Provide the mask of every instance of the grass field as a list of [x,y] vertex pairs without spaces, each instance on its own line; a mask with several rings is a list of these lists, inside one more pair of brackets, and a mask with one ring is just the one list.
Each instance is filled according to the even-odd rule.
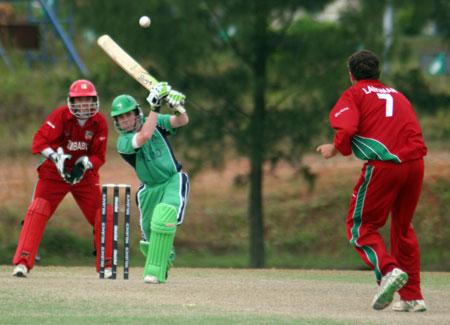
[[141,278],[142,268],[131,268],[130,280],[123,280],[120,272],[118,280],[99,280],[92,267],[36,267],[27,278],[15,278],[11,276],[12,266],[0,266],[0,324],[203,324],[409,324],[448,324],[450,317],[450,273],[424,272],[422,276],[422,287],[429,310],[424,313],[396,313],[389,308],[382,311],[371,310],[370,304],[377,288],[371,271],[334,271],[266,269],[262,270],[234,269],[212,269],[178,268],[172,269],[167,284],[153,285],[145,284]]

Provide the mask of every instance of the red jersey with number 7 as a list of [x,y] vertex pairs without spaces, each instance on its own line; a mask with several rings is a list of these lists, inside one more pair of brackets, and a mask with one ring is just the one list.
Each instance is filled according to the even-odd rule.
[[374,160],[391,161],[398,163],[419,159],[426,155],[427,151],[416,115],[410,103],[403,94],[396,90],[385,86],[377,80],[361,80],[344,92],[330,113],[329,118],[332,127],[337,130],[334,140],[334,145],[340,153],[347,156],[353,152],[355,156],[363,160]]

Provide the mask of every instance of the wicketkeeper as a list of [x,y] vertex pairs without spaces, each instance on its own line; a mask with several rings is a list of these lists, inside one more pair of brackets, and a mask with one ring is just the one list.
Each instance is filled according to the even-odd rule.
[[[86,80],[77,80],[70,87],[66,105],[55,109],[35,134],[32,145],[32,154],[40,154],[44,157],[37,168],[38,176],[32,202],[27,211],[21,232],[19,241],[13,261],[14,266],[13,275],[19,277],[25,277],[34,266],[37,251],[47,222],[67,193],[71,193],[91,226],[96,228],[95,235],[95,251],[99,252],[100,237],[101,193],[99,185],[99,169],[105,162],[105,156],[108,133],[107,121],[99,111],[99,100],[97,92],[93,84]],[[107,264],[106,277],[111,277],[111,267],[112,245],[106,247]],[[106,243],[111,243],[112,227],[106,231],[108,239]],[[112,208],[108,207],[108,219],[112,219]],[[97,254],[97,273],[99,270],[99,254]]]
[[[150,104],[149,116],[145,117],[139,105],[133,97],[125,94],[117,96],[112,103],[111,115],[115,121],[115,126],[120,132],[117,144],[118,152],[135,170],[138,177],[141,182],[137,194],[137,202],[140,212],[140,222],[143,239],[140,243],[140,248],[146,259],[143,277],[146,283],[165,283],[168,270],[171,266],[175,257],[173,243],[177,226],[183,222],[189,191],[189,182],[187,174],[181,170],[181,165],[175,158],[167,137],[177,132],[177,128],[184,126],[189,122],[186,112],[180,114],[176,108],[184,104],[185,96],[174,90],[165,82],[160,82],[151,90],[147,100]],[[175,111],[174,115],[159,114],[160,105],[164,102]]]

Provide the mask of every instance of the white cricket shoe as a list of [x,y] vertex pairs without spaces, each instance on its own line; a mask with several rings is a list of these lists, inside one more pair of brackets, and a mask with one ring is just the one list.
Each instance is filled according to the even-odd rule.
[[26,277],[28,271],[27,267],[23,264],[19,264],[14,267],[14,269],[12,275],[16,277]]
[[152,275],[147,275],[146,277],[145,275],[144,282],[147,283],[154,284],[158,284],[160,283],[157,277]]
[[394,305],[392,309],[395,311],[400,312],[410,312],[408,311],[417,312],[423,312],[427,310],[426,304],[425,304],[424,300],[411,300],[407,301],[401,300],[394,304]]
[[383,277],[376,295],[374,298],[372,305],[373,309],[377,310],[381,310],[389,306],[393,300],[394,294],[399,290],[406,284],[408,280],[408,276],[405,272],[398,268],[394,268],[394,269]]
[[107,279],[111,279],[112,277],[112,268],[110,267],[106,268],[105,267],[104,273],[104,277]]

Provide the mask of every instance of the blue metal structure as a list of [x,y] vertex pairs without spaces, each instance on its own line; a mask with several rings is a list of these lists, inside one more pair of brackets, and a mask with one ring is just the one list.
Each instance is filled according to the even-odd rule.
[[0,41],[0,55],[5,63],[11,71],[14,71],[14,69],[11,64],[8,58],[8,57],[4,51],[2,45]]
[[[88,74],[81,60],[78,56],[72,44],[71,40],[73,35],[72,28],[71,9],[70,11],[70,15],[68,19],[59,19],[56,14],[57,8],[57,0],[0,0],[0,2],[21,2],[26,1],[27,3],[28,16],[27,21],[30,24],[39,24],[41,27],[42,42],[41,49],[41,53],[38,55],[34,55],[29,49],[27,52],[27,62],[30,67],[33,61],[42,61],[54,63],[58,58],[53,54],[55,46],[53,38],[49,41],[51,30],[60,39],[68,55],[66,58],[69,65],[74,62],[78,70],[85,76]],[[33,17],[33,4],[39,4],[45,17],[37,18]],[[12,67],[0,44],[0,54],[7,65],[12,69]],[[60,24],[67,24],[69,32],[69,37],[66,33]]]

